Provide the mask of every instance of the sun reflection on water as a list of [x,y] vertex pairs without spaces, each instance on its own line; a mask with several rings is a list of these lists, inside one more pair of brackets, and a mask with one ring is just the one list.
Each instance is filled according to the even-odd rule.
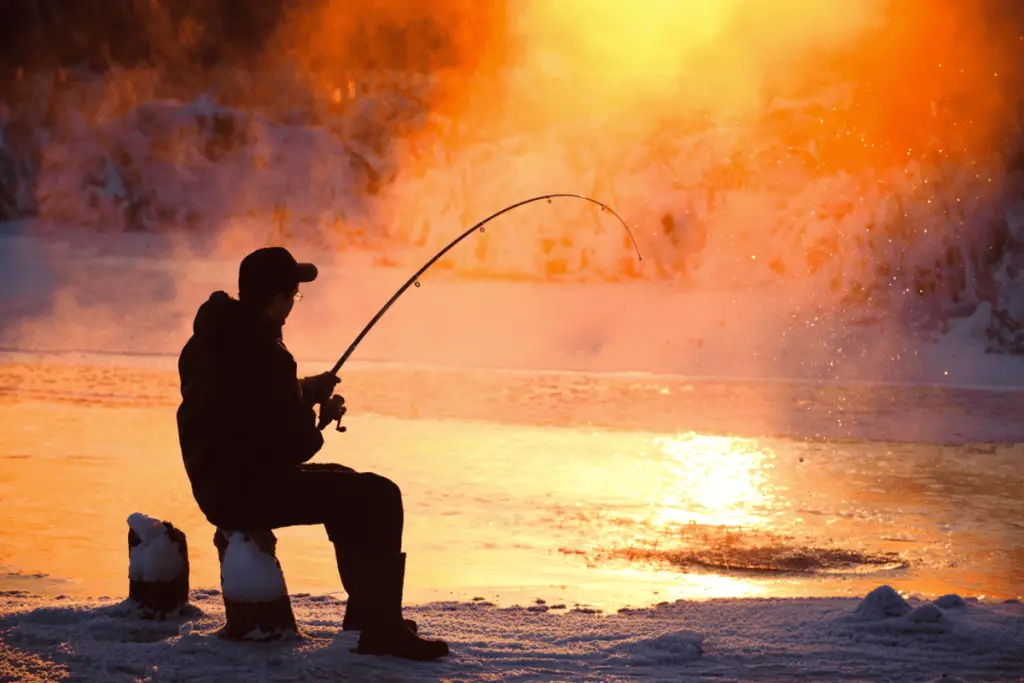
[[650,501],[656,509],[653,523],[665,527],[691,523],[715,526],[762,526],[767,523],[769,510],[778,503],[766,472],[774,466],[775,455],[755,439],[692,434],[673,437],[659,437],[653,441],[665,459],[667,474],[671,477],[660,500]]

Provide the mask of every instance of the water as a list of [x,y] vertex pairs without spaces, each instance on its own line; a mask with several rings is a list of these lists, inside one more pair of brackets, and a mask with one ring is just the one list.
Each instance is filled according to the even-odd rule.
[[[680,598],[860,594],[881,583],[930,596],[950,592],[1003,599],[1019,596],[1024,582],[1024,481],[1020,473],[1022,392],[870,385],[841,386],[791,382],[728,382],[656,376],[472,371],[389,365],[358,365],[345,374],[348,433],[331,433],[317,461],[332,461],[390,476],[402,487],[406,500],[407,602],[483,597],[499,604],[528,604],[537,598],[610,610]],[[219,575],[211,528],[194,504],[180,460],[174,423],[177,389],[172,359],[78,357],[74,362],[8,355],[0,374],[0,586],[56,594],[121,596],[127,592],[127,515],[136,510],[170,520],[188,535],[193,587],[218,585]],[[291,592],[341,592],[330,547],[321,527],[281,529],[279,554]]]

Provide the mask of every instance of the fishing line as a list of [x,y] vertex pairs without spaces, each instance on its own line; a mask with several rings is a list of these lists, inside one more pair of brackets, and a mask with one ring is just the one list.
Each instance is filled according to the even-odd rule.
[[[576,198],[595,204],[604,212],[608,212],[620,222],[629,236],[636,252],[638,260],[642,261],[642,256],[636,241],[625,220],[610,207],[599,201],[583,195],[570,193],[555,193],[530,198],[503,208],[477,223],[454,239],[429,260],[406,281],[371,319],[341,356],[330,372],[336,375],[362,340],[401,295],[411,286],[419,287],[421,275],[449,251],[476,231],[484,232],[484,226],[492,220],[516,208],[539,201],[547,200],[550,205],[553,198]],[[331,421],[320,419],[318,426],[321,430]],[[345,427],[341,425],[339,418],[338,431],[345,431]]]

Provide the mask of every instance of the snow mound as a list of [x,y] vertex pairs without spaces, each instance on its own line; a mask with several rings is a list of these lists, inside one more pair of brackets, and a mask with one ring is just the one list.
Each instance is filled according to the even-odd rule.
[[[904,657],[904,653],[937,652],[949,653],[949,657],[959,657],[966,664],[957,672],[971,679],[992,676],[979,673],[984,669],[1000,671],[999,679],[1019,676],[1024,669],[1024,624],[1021,620],[1019,611],[1002,607],[985,607],[983,613],[977,615],[961,608],[947,612],[930,601],[912,607],[886,585],[871,593],[858,607],[854,618],[841,619],[845,626],[837,631],[845,631],[850,639],[861,647],[880,648],[885,657]],[[958,668],[947,662],[945,675]],[[944,600],[944,604],[956,607],[956,600]]]
[[905,618],[908,622],[919,623],[935,623],[944,619],[942,609],[931,603],[926,603],[914,609]]
[[966,605],[965,601],[958,595],[954,594],[948,594],[940,597],[933,601],[933,604],[942,609],[947,609],[964,608]]
[[865,620],[878,620],[893,617],[901,617],[911,612],[912,608],[891,586],[883,585],[873,590],[860,602],[855,611],[855,615]]

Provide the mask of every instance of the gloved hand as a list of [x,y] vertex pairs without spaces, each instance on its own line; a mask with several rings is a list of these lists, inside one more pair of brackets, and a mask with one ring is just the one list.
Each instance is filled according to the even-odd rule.
[[345,401],[342,396],[335,394],[322,403],[320,411],[320,421],[333,422],[339,420],[347,411],[344,405]]
[[303,399],[308,405],[313,405],[320,404],[328,400],[335,386],[341,381],[339,377],[329,372],[318,375],[304,378],[300,380]]

